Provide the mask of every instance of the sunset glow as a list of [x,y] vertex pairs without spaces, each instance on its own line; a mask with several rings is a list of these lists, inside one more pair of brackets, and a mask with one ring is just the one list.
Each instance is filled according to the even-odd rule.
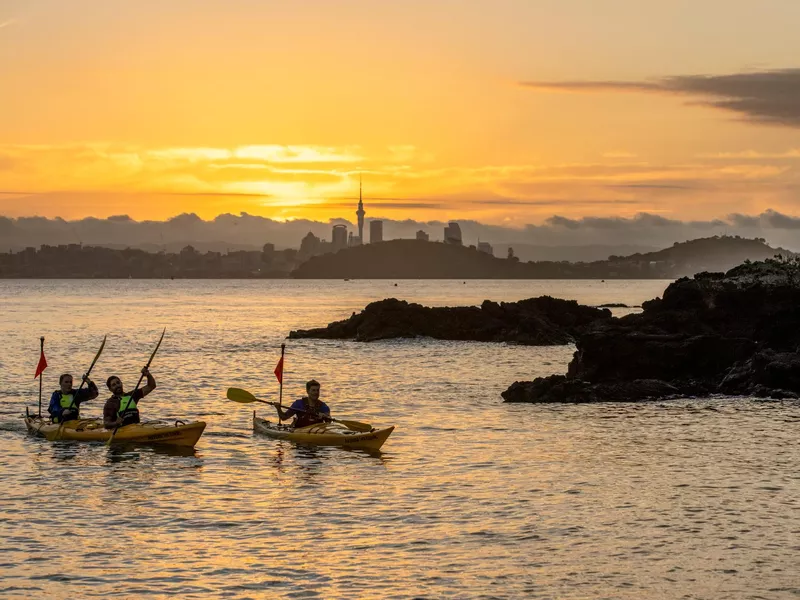
[[[787,15],[800,16],[796,3],[774,0],[767,11],[751,3],[718,1],[632,9],[639,4],[616,0],[605,10],[614,20],[587,10],[587,2],[503,1],[374,3],[356,0],[289,5],[281,2],[106,2],[10,1],[0,6],[0,213],[5,216],[96,217],[125,214],[137,219],[165,219],[185,211],[209,218],[225,212],[246,212],[280,219],[349,217],[361,173],[370,215],[398,219],[464,218],[514,226],[541,222],[552,215],[629,217],[644,212],[684,219],[720,217],[732,212],[756,214],[768,209],[795,213],[800,118],[783,112],[768,94],[799,76],[792,68],[800,42],[786,31]],[[760,44],[741,44],[739,25],[745,21]],[[707,43],[706,32],[715,31],[713,53]],[[676,37],[688,40],[676,49]]]

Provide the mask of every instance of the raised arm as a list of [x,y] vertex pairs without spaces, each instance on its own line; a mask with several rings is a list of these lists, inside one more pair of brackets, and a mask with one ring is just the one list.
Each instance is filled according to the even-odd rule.
[[157,384],[154,378],[147,367],[142,368],[142,374],[146,375],[147,380],[147,384],[141,388],[142,397],[146,396],[156,388]]
[[84,374],[83,379],[87,384],[89,386],[85,389],[80,390],[79,395],[76,399],[81,402],[92,400],[98,397],[99,393],[99,390],[96,384],[85,375]]

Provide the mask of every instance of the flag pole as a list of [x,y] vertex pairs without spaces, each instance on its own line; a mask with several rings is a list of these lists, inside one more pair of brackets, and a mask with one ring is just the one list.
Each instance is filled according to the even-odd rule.
[[281,376],[279,382],[279,424],[281,423],[282,401],[283,377],[284,358],[285,350],[285,344],[281,344],[281,357],[280,361],[281,367]]
[[[42,416],[42,378],[41,372],[39,378],[39,398],[38,415],[40,419]],[[40,339],[40,356],[44,355],[43,354],[43,347],[45,338],[43,335]]]

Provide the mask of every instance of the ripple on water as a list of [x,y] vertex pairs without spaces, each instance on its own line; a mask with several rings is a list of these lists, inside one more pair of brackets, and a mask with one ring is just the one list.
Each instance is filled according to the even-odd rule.
[[[799,453],[796,437],[800,403],[742,399],[680,400],[639,405],[543,406],[501,404],[498,394],[512,381],[564,371],[574,347],[543,348],[414,340],[367,344],[321,340],[288,340],[284,401],[302,394],[305,379],[317,377],[337,416],[398,427],[380,454],[301,447],[252,435],[252,408],[225,400],[227,386],[243,387],[268,400],[278,395],[272,371],[287,330],[340,319],[386,293],[385,282],[93,282],[78,286],[68,282],[0,282],[0,302],[14,306],[14,318],[0,320],[4,344],[0,391],[0,473],[3,483],[0,528],[0,595],[11,597],[353,598],[506,597],[652,599],[797,596]],[[50,443],[26,437],[20,415],[38,400],[38,382],[31,380],[41,333],[47,335],[46,391],[60,371],[82,372],[105,331],[110,338],[95,374],[100,381],[113,372],[131,382],[163,324],[168,334],[152,368],[160,385],[141,405],[147,416],[205,419],[209,425],[196,450],[180,451],[139,447],[106,448],[103,444]],[[547,293],[592,304],[615,302],[638,304],[664,290],[651,282],[473,282],[459,288],[447,282],[402,282],[405,298],[430,304],[510,300]],[[87,415],[100,414],[101,400],[86,404]]]

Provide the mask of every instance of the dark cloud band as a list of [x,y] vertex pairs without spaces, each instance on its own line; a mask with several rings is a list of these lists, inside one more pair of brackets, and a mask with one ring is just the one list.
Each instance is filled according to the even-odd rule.
[[800,68],[784,69],[722,75],[686,75],[666,77],[650,81],[577,81],[555,82],[525,81],[519,84],[525,87],[543,90],[573,92],[641,92],[692,96],[700,99],[699,104],[736,113],[753,122],[785,125],[792,127],[800,127]]

